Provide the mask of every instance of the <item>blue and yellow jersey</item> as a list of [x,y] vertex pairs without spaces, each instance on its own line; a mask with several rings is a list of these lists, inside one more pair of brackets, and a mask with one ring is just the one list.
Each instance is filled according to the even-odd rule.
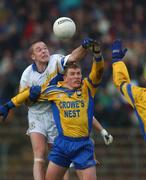
[[116,86],[121,92],[125,97],[128,102],[134,109],[138,118],[141,129],[143,135],[145,140],[146,140],[146,88],[139,87],[135,85],[132,85],[130,82],[129,74],[125,65],[124,62],[120,61],[120,62],[113,63],[113,79],[114,83]]
[[63,82],[59,82],[58,85],[52,86],[47,87],[42,93],[39,99],[39,101],[51,101],[54,118],[59,134],[60,135],[68,137],[77,138],[88,137],[90,133],[92,125],[93,114],[94,110],[94,97],[98,86],[101,81],[103,70],[103,60],[99,62],[94,61],[92,67],[91,72],[88,77],[83,80],[82,85],[80,89],[69,90],[63,86]]

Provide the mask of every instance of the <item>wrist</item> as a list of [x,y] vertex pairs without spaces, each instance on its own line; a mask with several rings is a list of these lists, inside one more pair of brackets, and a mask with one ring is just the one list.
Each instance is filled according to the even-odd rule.
[[107,133],[106,129],[103,128],[100,132],[101,135],[103,136],[108,135],[108,131]]
[[118,59],[112,59],[112,63],[118,62],[123,60],[120,58]]
[[83,47],[81,48],[88,49],[88,47],[84,44],[80,45]]
[[86,44],[82,43],[84,44],[81,44],[82,48],[86,50],[89,49],[90,45]]
[[11,109],[16,106],[14,104],[11,100],[9,101],[5,104],[5,106],[6,108]]
[[95,54],[93,55],[96,62],[99,62],[103,60],[101,59],[103,59],[101,54],[97,54],[99,55]]

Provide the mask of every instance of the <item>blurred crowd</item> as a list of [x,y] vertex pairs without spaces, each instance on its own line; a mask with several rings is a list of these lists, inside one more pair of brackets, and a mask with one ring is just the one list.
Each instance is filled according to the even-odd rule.
[[[115,38],[119,38],[123,40],[124,44],[128,49],[128,51],[125,60],[133,83],[143,86],[146,86],[146,20],[146,11],[145,7],[146,3],[144,0],[82,0],[7,0],[1,0],[0,3],[0,82],[1,86],[0,91],[0,103],[4,103],[18,92],[20,78],[23,71],[31,62],[28,57],[27,50],[31,43],[37,40],[41,40],[47,43],[50,53],[61,53],[67,55],[76,47],[80,45],[83,38],[90,37],[98,40],[102,42],[102,48],[105,61],[105,68],[102,83],[96,96],[95,111],[95,115],[104,126],[112,127],[131,126],[137,124],[137,121],[132,110],[115,88],[112,82],[111,53],[111,44]],[[70,17],[75,21],[77,28],[76,34],[71,41],[59,41],[54,35],[52,31],[52,24],[60,16],[66,16]],[[83,73],[85,75],[89,72],[91,66],[90,59],[91,55],[90,54],[82,61]],[[22,110],[21,115],[23,116],[24,112]]]

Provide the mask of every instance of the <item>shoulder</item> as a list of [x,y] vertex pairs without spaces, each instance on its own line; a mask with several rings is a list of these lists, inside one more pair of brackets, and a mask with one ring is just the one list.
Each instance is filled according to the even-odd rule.
[[[62,69],[64,64],[64,58],[65,56],[61,54],[54,54],[50,56],[50,58],[49,62],[48,67],[52,67],[52,69],[55,68],[56,69],[57,68]],[[59,71],[61,71],[60,69]]]
[[21,77],[25,76],[30,75],[30,74],[33,70],[32,64],[28,66],[23,72]]
[[55,63],[62,67],[66,64],[70,56],[70,53],[69,55],[55,54],[51,56],[50,59],[50,63],[53,62],[51,63]]
[[56,91],[57,86],[56,85],[52,85],[47,87],[46,88],[42,93],[43,94],[48,94],[48,93]]
[[26,68],[23,72],[23,73],[27,73],[31,71],[33,71],[33,64],[32,64],[27,67]]
[[56,94],[56,92],[60,93],[60,92],[64,93],[66,89],[66,88],[61,87],[58,85],[50,85],[52,86],[48,86],[42,93],[48,93],[55,92]]

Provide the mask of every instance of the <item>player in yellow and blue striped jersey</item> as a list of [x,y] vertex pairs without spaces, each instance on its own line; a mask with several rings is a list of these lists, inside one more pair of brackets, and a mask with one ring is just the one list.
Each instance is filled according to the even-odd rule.
[[130,105],[133,107],[139,122],[142,134],[143,134],[144,140],[146,140],[146,88],[141,87],[134,85],[130,82],[130,79],[128,71],[124,62],[123,63],[123,59],[127,51],[127,49],[122,48],[122,41],[117,39],[117,40],[114,41],[112,47],[112,59],[113,75],[113,79],[114,83],[118,89],[124,96]]
[[75,168],[82,172],[82,179],[89,179],[96,180],[96,167],[95,169],[96,161],[94,158],[94,147],[93,143],[90,138],[90,133],[92,128],[92,124],[94,108],[94,97],[98,86],[101,80],[103,71],[103,61],[102,57],[98,54],[98,57],[94,57],[92,68],[90,73],[88,77],[82,80],[82,75],[80,67],[74,63],[67,66],[65,70],[64,77],[64,81],[60,82],[56,85],[47,87],[42,93],[39,98],[39,101],[48,101],[52,103],[52,108],[55,121],[58,131],[58,135],[55,139],[54,145],[52,150],[49,155],[49,163],[47,171],[46,179],[58,179],[58,176],[62,178],[64,174],[72,162],[73,162]]

